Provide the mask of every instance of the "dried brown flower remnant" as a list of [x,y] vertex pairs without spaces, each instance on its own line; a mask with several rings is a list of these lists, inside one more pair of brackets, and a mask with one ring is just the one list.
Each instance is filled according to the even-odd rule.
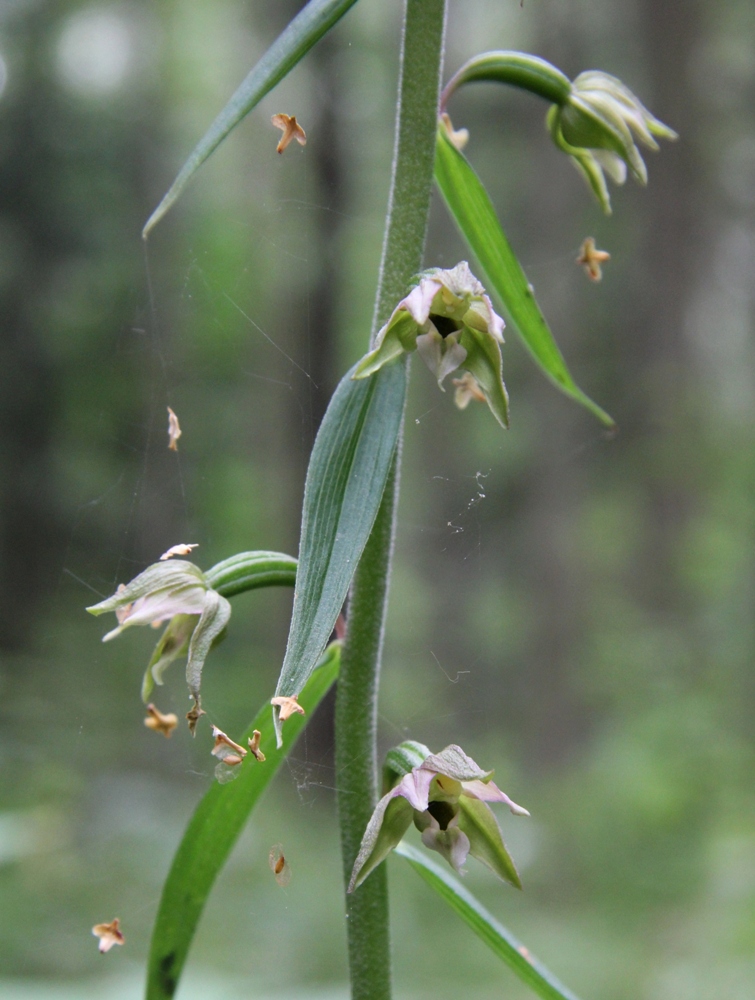
[[464,410],[472,400],[479,402],[485,402],[486,398],[476,378],[469,372],[464,372],[460,378],[451,380],[456,388],[454,394],[454,403],[460,410]]
[[191,735],[194,737],[197,723],[200,717],[206,714],[204,710],[200,706],[198,699],[195,700],[193,708],[185,715],[188,722]]
[[595,239],[592,237],[587,237],[583,242],[580,250],[580,254],[576,259],[576,263],[583,266],[587,275],[591,280],[596,282],[602,280],[602,272],[601,265],[610,259],[610,253],[596,248]]
[[120,929],[119,917],[115,919],[109,923],[96,924],[92,929],[92,934],[99,938],[99,950],[102,954],[107,953],[114,945],[123,945],[126,939]]
[[292,715],[296,713],[306,715],[305,709],[298,704],[298,695],[288,697],[286,696],[276,696],[271,699],[271,705],[275,706],[279,708],[279,717],[281,722],[285,722]]
[[271,121],[274,126],[282,130],[283,134],[277,146],[277,152],[281,155],[294,138],[302,146],[306,145],[306,135],[303,129],[298,123],[295,116],[291,116],[280,113],[272,116]]
[[259,749],[261,737],[261,732],[258,730],[254,730],[252,738],[248,739],[248,744],[250,751],[258,762],[264,762],[266,758],[263,752]]
[[144,725],[156,732],[160,733],[167,738],[171,736],[178,723],[178,719],[176,715],[172,713],[164,714],[158,710],[154,704],[151,703],[146,706],[147,716],[144,720]]
[[211,753],[218,757],[226,763],[237,764],[246,756],[247,750],[236,743],[217,727],[213,725],[212,730],[212,734],[215,740],[215,744]]
[[469,131],[464,128],[457,130],[454,129],[451,119],[447,113],[444,111],[441,115],[441,121],[451,142],[457,150],[461,151],[467,145],[469,138]]
[[269,857],[269,866],[275,877],[277,884],[281,887],[287,886],[291,878],[291,870],[283,853],[282,845],[277,844],[270,848]]
[[177,555],[185,556],[190,554],[192,550],[198,547],[198,543],[190,543],[188,544],[180,543],[171,547],[159,557],[159,561],[166,561]]
[[167,407],[169,418],[168,432],[169,438],[169,450],[178,451],[178,447],[177,442],[182,433],[177,416],[170,406]]

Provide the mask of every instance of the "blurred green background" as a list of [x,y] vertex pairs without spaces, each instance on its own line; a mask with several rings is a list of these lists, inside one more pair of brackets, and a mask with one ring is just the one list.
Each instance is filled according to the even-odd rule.
[[[483,406],[460,413],[416,364],[406,420],[405,466],[381,705],[381,738],[386,748],[408,736],[439,748],[459,741],[532,816],[499,818],[526,885],[519,895],[470,862],[466,884],[584,1000],[750,1000],[755,994],[754,497],[755,7],[744,0],[712,5],[698,0],[450,0],[446,75],[485,48],[523,48],[552,60],[570,76],[594,67],[619,75],[682,139],[648,158],[650,187],[613,189],[614,217],[603,218],[577,173],[546,137],[543,102],[498,86],[469,87],[451,102],[454,125],[471,129],[468,155],[483,178],[579,383],[619,421],[615,439],[544,381],[511,333],[504,356],[513,427],[504,435]],[[0,995],[11,1000],[137,997],[162,880],[189,814],[213,777],[206,730],[194,742],[182,727],[168,743],[144,728],[138,687],[156,635],[137,629],[102,647],[106,625],[82,610],[178,542],[196,542],[199,566],[256,546],[296,552],[302,487],[312,437],[340,373],[363,353],[370,324],[389,178],[401,3],[363,0],[226,142],[143,250],[139,230],[197,138],[301,3],[186,0],[76,3],[8,0],[0,6],[0,712]],[[219,882],[196,939],[180,998],[345,998],[345,939],[333,787],[331,699],[319,712],[254,818]],[[526,997],[526,991],[398,859],[390,860],[397,998]],[[237,734],[273,689],[285,645],[290,593],[260,592],[235,599],[229,637],[206,664],[203,701],[214,722]],[[436,196],[426,263],[452,267],[466,252]],[[573,260],[587,234],[613,254],[600,285],[591,284]],[[277,157],[271,113],[297,114],[310,140]],[[89,928],[118,915],[128,944],[101,958]],[[180,666],[155,700],[181,716],[189,704]],[[294,877],[280,890],[266,865],[269,847],[282,842]],[[184,431],[178,454],[167,451],[167,405],[178,413]]]

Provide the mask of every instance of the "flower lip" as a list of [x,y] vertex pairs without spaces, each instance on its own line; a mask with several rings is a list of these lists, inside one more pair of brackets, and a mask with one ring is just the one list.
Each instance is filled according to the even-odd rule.
[[447,316],[430,313],[428,317],[440,335],[445,339],[448,335],[459,331],[463,328],[463,324]]

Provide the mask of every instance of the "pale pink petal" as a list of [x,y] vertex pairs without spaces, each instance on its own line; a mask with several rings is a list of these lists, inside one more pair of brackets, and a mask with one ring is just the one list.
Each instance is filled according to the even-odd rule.
[[428,319],[434,297],[442,286],[441,282],[433,278],[424,277],[420,282],[399,304],[398,308],[407,310],[418,325],[422,326]]
[[435,775],[433,771],[424,771],[416,767],[409,773],[405,775],[389,794],[392,798],[398,795],[403,796],[417,811],[422,812],[427,810],[430,785]]
[[520,806],[514,802],[491,781],[485,782],[478,780],[471,780],[462,783],[462,794],[483,801],[494,801],[501,802],[507,805],[513,814],[518,815],[530,816],[529,812],[525,808]]

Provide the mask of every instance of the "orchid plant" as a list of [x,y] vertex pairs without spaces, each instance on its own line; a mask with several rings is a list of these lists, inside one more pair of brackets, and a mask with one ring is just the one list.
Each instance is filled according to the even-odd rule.
[[[509,401],[502,375],[503,316],[548,378],[610,429],[614,421],[575,384],[521,267],[504,234],[490,197],[462,151],[469,133],[453,127],[448,108],[455,91],[474,81],[498,82],[532,92],[548,101],[547,130],[580,171],[603,209],[611,212],[605,175],[622,184],[628,171],[643,185],[648,177],[637,143],[656,150],[658,139],[675,137],[617,78],[598,72],[581,73],[573,82],[541,57],[505,50],[471,57],[441,89],[446,0],[405,0],[393,170],[373,328],[364,357],[344,375],[330,402],[312,452],[306,481],[298,561],[277,552],[240,553],[205,572],[184,559],[159,561],[89,611],[116,613],[117,627],[103,638],[110,640],[132,625],[167,623],[145,674],[142,691],[145,703],[171,663],[185,654],[191,705],[187,721],[217,759],[218,780],[199,805],[180,846],[164,888],[152,940],[147,985],[150,1000],[174,995],[199,917],[215,879],[254,806],[324,694],[337,679],[336,767],[352,991],[355,999],[391,996],[386,855],[395,850],[540,997],[574,998],[458,881],[468,856],[481,860],[501,880],[521,889],[521,881],[489,804],[502,803],[517,817],[530,815],[492,782],[492,776],[452,742],[435,755],[419,742],[407,741],[388,753],[378,799],[376,736],[378,682],[400,473],[401,439],[409,357],[416,350],[440,385],[454,372],[458,407],[483,400],[502,429],[509,425]],[[269,584],[295,586],[290,635],[277,687],[237,742],[202,715],[200,684],[203,665],[231,619],[231,596]],[[221,141],[348,11],[357,0],[310,0],[255,66],[198,145],[144,228],[145,239]],[[469,248],[477,278],[465,260],[450,269],[421,269],[433,179]],[[293,138],[303,145],[307,138],[293,116],[275,115],[274,124],[284,132],[278,152]],[[146,726],[169,737],[177,722],[149,703]],[[402,839],[414,824],[425,848],[440,855],[447,867]],[[97,925],[102,950],[123,939]]]

